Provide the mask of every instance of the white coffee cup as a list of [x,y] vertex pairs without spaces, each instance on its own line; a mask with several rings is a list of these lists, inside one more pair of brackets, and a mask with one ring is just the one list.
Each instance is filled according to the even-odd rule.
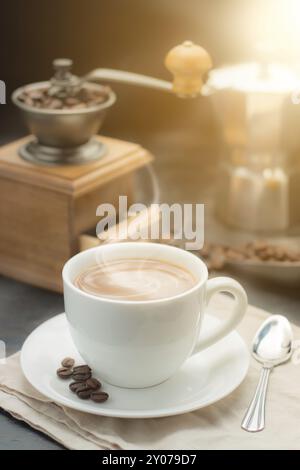
[[[213,344],[234,329],[244,316],[247,306],[247,296],[241,285],[233,279],[226,277],[219,277],[208,280],[207,268],[203,261],[189,252],[167,245],[152,243],[131,242],[104,245],[79,253],[70,259],[64,266],[63,273],[65,308],[72,338],[82,358],[92,367],[94,374],[104,381],[117,386],[131,388],[143,388],[158,384],[171,377],[190,356]],[[173,297],[154,300],[134,301],[103,298],[86,293],[74,285],[74,280],[78,274],[93,264],[129,258],[156,259],[177,264],[189,270],[198,280],[197,284],[189,290]],[[227,318],[205,338],[198,339],[206,305],[214,294],[221,291],[231,293],[235,299],[233,310],[226,313]]]

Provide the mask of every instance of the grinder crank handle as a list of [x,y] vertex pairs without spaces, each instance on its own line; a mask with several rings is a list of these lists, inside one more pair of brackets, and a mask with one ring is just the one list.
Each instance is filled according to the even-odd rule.
[[87,74],[83,79],[92,81],[94,80],[118,82],[151,88],[175,93],[177,96],[185,98],[198,96],[199,94],[206,95],[207,91],[204,84],[207,78],[209,69],[212,67],[211,59],[208,53],[201,47],[189,41],[185,41],[184,43],[170,50],[165,59],[166,68],[173,74],[173,83],[144,75],[111,69],[103,69],[99,68],[92,71]]
[[167,91],[172,91],[172,83],[167,81],[162,80],[144,75],[130,72],[112,69],[97,68],[86,75],[85,79],[89,81],[103,81],[118,82],[133,85],[145,87]]

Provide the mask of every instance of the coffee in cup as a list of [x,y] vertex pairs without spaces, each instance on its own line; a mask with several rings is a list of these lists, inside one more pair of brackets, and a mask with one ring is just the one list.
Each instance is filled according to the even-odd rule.
[[126,259],[121,259],[108,262],[100,262],[85,269],[74,279],[74,285],[83,291],[89,294],[105,298],[136,301],[143,300],[154,300],[168,298],[186,292],[196,285],[197,280],[191,272],[180,265],[174,264],[164,260],[142,258],[130,258]]

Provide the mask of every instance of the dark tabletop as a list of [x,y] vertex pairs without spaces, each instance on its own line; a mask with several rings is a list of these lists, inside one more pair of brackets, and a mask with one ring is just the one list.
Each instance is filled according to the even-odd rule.
[[[1,276],[0,279],[0,339],[5,341],[8,355],[20,350],[21,347],[27,335],[38,325],[48,318],[64,310],[62,295],[57,294],[27,285],[18,282]],[[61,446],[23,423],[12,418],[2,410],[0,413],[0,449],[60,449]]]

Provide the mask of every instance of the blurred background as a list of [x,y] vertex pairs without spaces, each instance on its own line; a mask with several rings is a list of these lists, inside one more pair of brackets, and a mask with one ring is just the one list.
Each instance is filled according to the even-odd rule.
[[[274,59],[295,64],[300,58],[300,34],[298,26],[300,15],[300,3],[296,0],[158,0],[2,0],[0,20],[0,62],[1,78],[7,83],[8,97],[16,87],[23,84],[48,79],[52,73],[51,62],[56,57],[66,56],[74,59],[74,74],[83,74],[96,67],[118,68],[151,75],[166,79],[170,78],[163,64],[164,56],[170,48],[186,39],[190,39],[206,48],[211,55],[215,67],[225,64],[257,59],[257,44],[264,42],[272,45]],[[102,133],[139,142],[157,153],[174,153],[180,158],[182,152],[189,162],[200,171],[216,159],[219,134],[210,101],[205,99],[183,101],[164,93],[121,85],[113,85],[118,97],[117,105],[109,112]],[[17,110],[8,105],[0,107],[1,130],[2,138],[8,140],[17,133],[26,133]]]

